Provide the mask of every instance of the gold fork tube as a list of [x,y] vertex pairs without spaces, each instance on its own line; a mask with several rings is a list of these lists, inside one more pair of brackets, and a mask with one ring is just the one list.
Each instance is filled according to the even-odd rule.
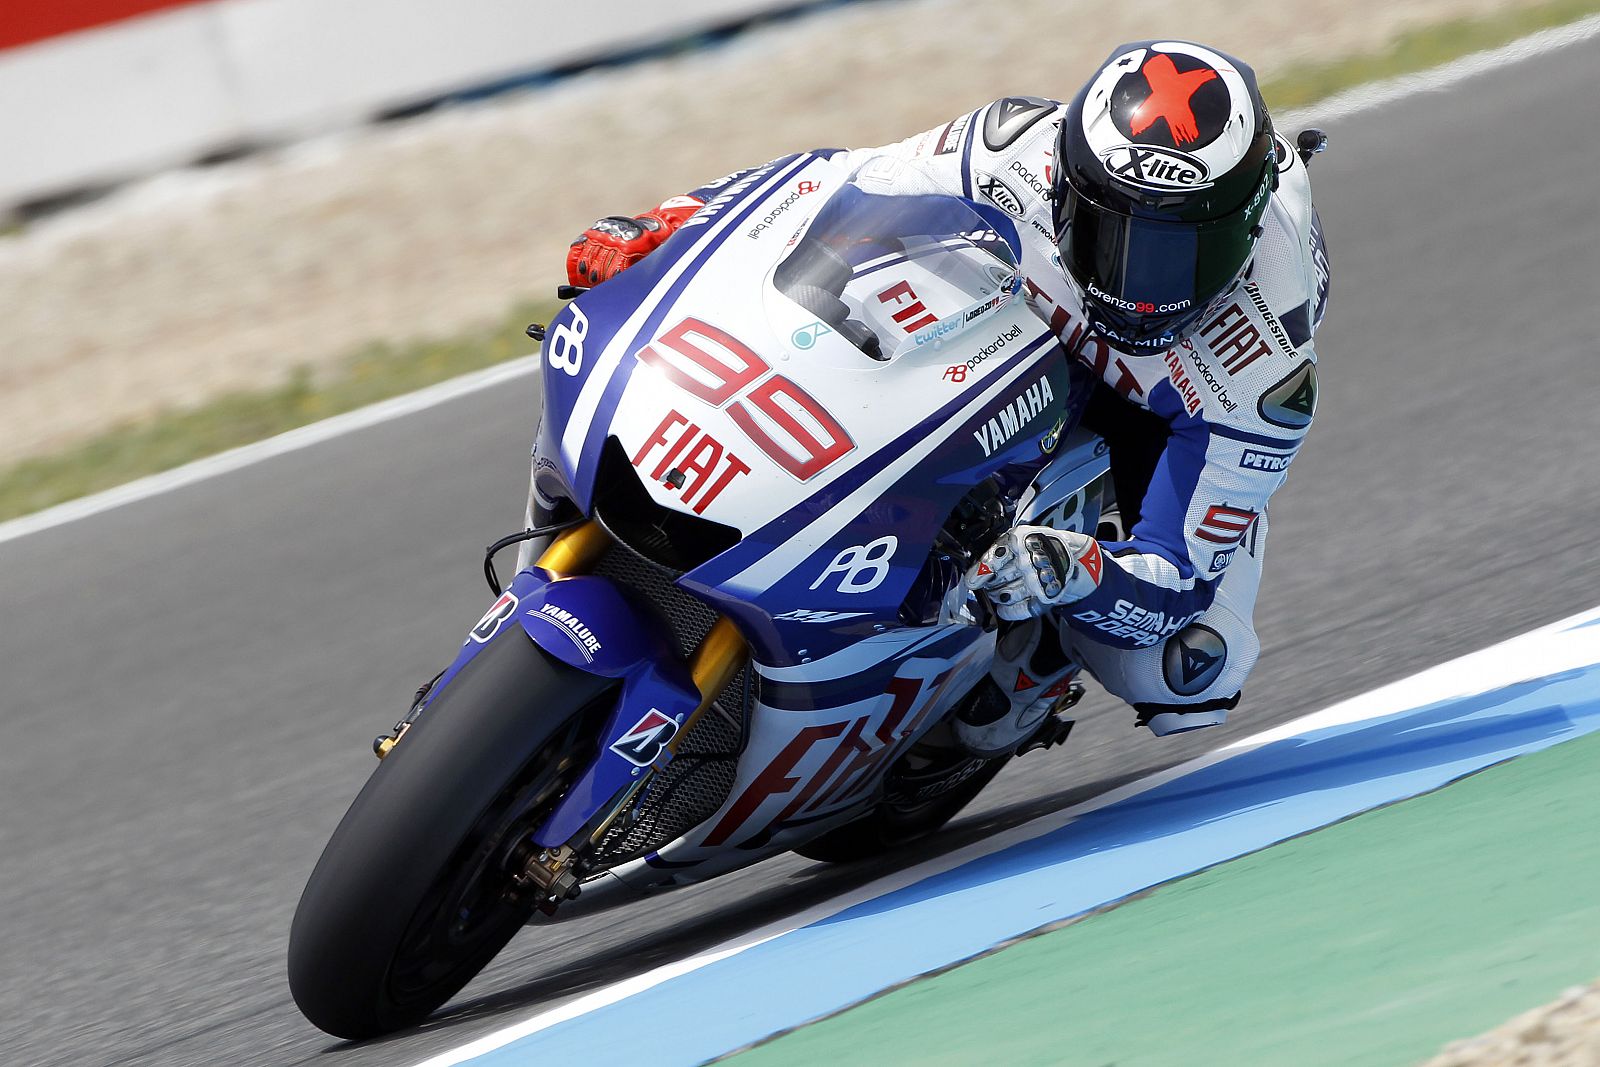
[[[736,627],[727,617],[719,617],[692,655],[689,664],[691,676],[701,696],[700,704],[685,724],[680,736],[710,705],[737,673],[748,657],[749,647]],[[593,519],[558,534],[534,565],[558,578],[589,572],[612,543],[610,535]]]
[[[747,644],[731,621],[720,616],[691,657],[690,664],[691,676],[701,695],[700,704],[666,746],[674,754],[679,744],[747,660],[749,650]],[[590,843],[598,843],[616,820],[632,803],[651,776],[643,775],[618,797],[610,810],[590,834]],[[659,759],[651,770],[659,770],[663,765]]]
[[678,744],[745,664],[749,655],[749,646],[734,624],[726,616],[720,616],[690,658],[691,676],[701,696],[699,705],[686,721],[668,747],[675,751]]
[[[675,752],[676,747],[748,660],[749,646],[735,625],[727,617],[719,617],[689,659],[690,675],[700,695],[699,705],[684,723],[668,747]],[[557,535],[534,565],[557,578],[586,573],[592,570],[612,542],[610,535],[595,520],[589,520]]]
[[611,543],[610,535],[595,521],[591,519],[558,534],[534,565],[558,578],[587,573],[592,570]]
[[709,705],[731,681],[748,657],[749,649],[747,643],[731,620],[724,616],[718,619],[691,657],[690,664],[691,675],[701,695],[701,710]]

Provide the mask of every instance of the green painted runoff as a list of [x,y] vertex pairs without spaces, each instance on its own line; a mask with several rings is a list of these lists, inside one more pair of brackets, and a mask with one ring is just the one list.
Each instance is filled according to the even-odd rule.
[[1212,1065],[1400,1065],[1421,1062],[1452,1040],[1475,1035],[1600,975],[1600,791],[1600,733],[1486,770],[1428,795],[1369,813],[1175,882],[1126,904],[914,983],[740,1054],[739,1067],[811,1064],[1034,1064],[1139,1067]]

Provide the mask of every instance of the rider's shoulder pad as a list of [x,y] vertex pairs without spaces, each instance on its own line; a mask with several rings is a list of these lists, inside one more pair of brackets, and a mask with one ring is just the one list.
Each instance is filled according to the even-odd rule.
[[996,100],[983,109],[981,128],[981,140],[984,147],[992,152],[1004,152],[1025,135],[1039,127],[1041,122],[1054,115],[1061,106],[1059,101],[1036,96],[1013,96]]

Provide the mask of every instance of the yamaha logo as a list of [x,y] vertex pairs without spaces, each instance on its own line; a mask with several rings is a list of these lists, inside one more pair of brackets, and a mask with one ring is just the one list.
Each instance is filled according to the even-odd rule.
[[1111,148],[1102,155],[1102,161],[1110,175],[1117,180],[1139,188],[1163,192],[1194,190],[1209,187],[1209,172],[1205,164],[1196,157],[1155,146],[1126,144]]

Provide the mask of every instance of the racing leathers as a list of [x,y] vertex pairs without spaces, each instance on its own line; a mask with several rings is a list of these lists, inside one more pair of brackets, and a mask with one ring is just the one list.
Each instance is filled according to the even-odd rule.
[[[1107,690],[1138,708],[1140,724],[1159,734],[1222,722],[1260,652],[1251,621],[1267,536],[1267,507],[1311,424],[1318,389],[1313,338],[1328,299],[1328,263],[1304,165],[1291,144],[1278,135],[1278,178],[1252,258],[1241,276],[1175,344],[1158,348],[1113,347],[1086,327],[1080,297],[1061,266],[1053,235],[1050,196],[1055,134],[1065,108],[1052,100],[1005,98],[894,145],[827,153],[869,191],[908,195],[943,192],[996,208],[1015,219],[1023,244],[1024,298],[1070,353],[1101,379],[1084,421],[1110,444],[1112,475],[1126,536],[1069,540],[1057,601],[1026,633],[1002,634],[993,677],[1018,707],[1061,694],[1064,657],[1083,665]],[[688,195],[704,201],[748,172],[739,172]]]

